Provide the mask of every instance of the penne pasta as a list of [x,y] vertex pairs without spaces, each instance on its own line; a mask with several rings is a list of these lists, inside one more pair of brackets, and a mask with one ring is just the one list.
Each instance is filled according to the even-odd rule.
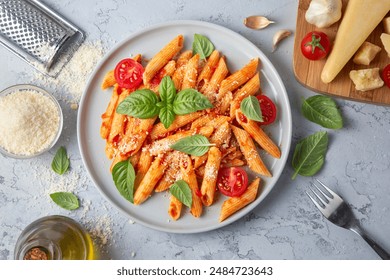
[[198,74],[199,54],[196,54],[190,59],[186,65],[185,70],[185,71],[181,87],[181,91],[182,90],[190,88],[195,88],[196,86],[197,78]]
[[211,54],[207,60],[207,62],[200,73],[197,80],[197,87],[200,88],[211,79],[211,77],[215,70],[217,66],[218,62],[220,58],[220,55],[219,51],[215,50],[211,53]]
[[273,177],[269,171],[261,159],[257,151],[254,143],[251,137],[246,131],[235,126],[231,125],[232,130],[239,144],[241,150],[245,158],[250,169],[258,174],[263,175],[269,177]]
[[140,158],[137,164],[135,169],[136,171],[136,176],[134,184],[134,187],[136,190],[142,180],[149,169],[151,165],[153,158],[149,152],[148,149],[150,147],[146,146],[141,150]]
[[192,122],[204,114],[204,112],[200,111],[196,112],[185,115],[179,115],[175,117],[175,119],[169,128],[165,128],[163,124],[161,123],[156,124],[153,128],[150,134],[151,139],[154,140],[161,138],[166,136],[168,132],[174,131]]
[[109,135],[111,128],[111,127],[113,116],[117,106],[119,97],[121,91],[118,86],[119,85],[116,85],[113,90],[111,98],[106,110],[105,113],[102,114],[101,119],[102,117],[102,122],[100,130],[100,135],[103,139],[107,139]]
[[106,73],[105,77],[103,79],[102,86],[101,84],[101,89],[105,90],[106,89],[113,86],[117,83],[114,74],[114,70],[110,70],[110,71]]
[[214,129],[213,128],[209,126],[204,126],[206,127],[203,127],[198,130],[196,129],[184,131],[181,131],[166,137],[159,140],[154,141],[150,148],[149,152],[153,155],[156,156],[156,155],[165,153],[172,150],[171,147],[174,143],[181,139],[195,134],[199,134],[208,137],[211,135]]
[[178,220],[180,218],[182,207],[182,202],[179,201],[175,196],[171,195],[170,198],[170,202],[168,212],[169,216],[174,220]]
[[164,162],[164,158],[165,157],[161,156],[155,158],[150,167],[144,176],[142,180],[136,190],[134,194],[134,205],[138,205],[142,203],[146,200],[148,199],[157,183],[161,178],[162,177],[167,166]]
[[152,79],[157,73],[160,70],[182,49],[184,40],[183,35],[179,35],[171,41],[152,58],[147,65],[143,74],[143,78],[144,84],[148,85]]
[[208,158],[205,167],[205,171],[201,187],[201,198],[204,206],[210,206],[214,201],[214,196],[215,192],[218,173],[219,168],[221,160],[221,153],[219,149],[215,147],[210,147],[208,154]]
[[221,83],[225,78],[228,75],[229,71],[225,61],[225,57],[221,57],[213,74],[210,79],[210,81],[204,84],[200,91],[201,92],[214,104],[216,97],[216,95],[221,84]]
[[222,205],[219,219],[220,223],[230,216],[246,206],[255,200],[258,192],[260,182],[260,178],[256,178],[248,187],[247,189],[241,196],[237,197],[231,197],[224,201]]
[[249,133],[249,134],[260,146],[261,147],[272,156],[276,158],[280,158],[281,154],[279,148],[271,139],[262,129],[256,122],[245,117],[240,109],[236,111],[236,119],[239,124],[243,127],[245,131]]
[[246,82],[254,76],[258,69],[258,62],[259,62],[258,58],[254,58],[256,59],[252,59],[249,63],[239,70],[229,76],[221,82],[220,88],[217,94],[221,96],[225,95],[228,91],[232,92],[237,89]]
[[[136,88],[126,89],[124,84],[118,85],[115,78],[115,70],[108,71],[103,78],[101,88],[106,89],[112,87],[112,94],[101,120],[100,135],[105,142],[105,155],[111,160],[110,171],[119,162],[128,160],[135,169],[134,194],[134,205],[140,205],[152,196],[164,195],[157,193],[166,192],[177,180],[185,180],[191,191],[192,203],[189,211],[194,218],[199,218],[204,214],[203,207],[213,205],[220,192],[217,186],[219,168],[245,166],[262,176],[272,176],[256,149],[255,142],[266,151],[265,157],[281,158],[280,149],[258,125],[255,121],[247,119],[240,109],[240,105],[243,99],[261,92],[259,69],[258,71],[259,58],[253,58],[239,70],[230,73],[225,58],[218,50],[214,50],[207,59],[200,59],[200,54],[193,54],[192,50],[181,51],[184,45],[184,36],[178,35],[164,46],[147,63],[142,76],[142,83]],[[141,119],[128,115],[116,113],[118,105],[135,90],[148,89],[144,93],[152,94],[149,89],[159,96],[160,81],[167,76],[171,77],[177,92],[186,89],[198,90],[212,102],[213,108],[182,115],[177,115],[167,129],[158,117],[147,119]],[[223,221],[256,199],[261,178],[257,178],[240,197],[232,197],[223,202],[218,220]],[[168,219],[177,220],[184,215],[183,206],[183,197],[169,194]],[[200,156],[196,156],[172,149],[171,146],[181,139],[195,135],[204,135],[208,140],[200,138],[189,138],[183,144],[184,148],[195,149],[208,145],[208,151]],[[174,104],[171,104],[174,94],[169,87],[169,101],[158,101],[148,104],[140,102],[139,109],[143,106],[156,106],[155,110],[174,110]],[[132,58],[141,64],[140,54]],[[196,108],[199,101],[195,99],[190,101]],[[184,197],[190,194],[188,190],[183,192]],[[162,119],[166,112],[159,112]],[[179,188],[188,188],[184,184]]]
[[239,89],[235,92],[230,108],[230,116],[231,118],[235,118],[235,111],[240,108],[241,101],[246,97],[255,95],[260,89],[260,79],[258,71],[254,76]]
[[190,212],[193,216],[197,218],[201,216],[202,214],[203,209],[203,205],[200,196],[199,197],[200,192],[197,181],[195,173],[193,168],[191,159],[188,155],[184,155],[181,161],[180,162],[180,169],[182,174],[182,178],[189,186],[191,190],[192,194],[192,205],[190,211]]

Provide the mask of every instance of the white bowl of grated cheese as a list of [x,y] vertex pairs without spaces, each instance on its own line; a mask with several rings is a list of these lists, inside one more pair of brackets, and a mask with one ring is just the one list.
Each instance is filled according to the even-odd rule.
[[63,123],[63,116],[61,108],[56,98],[41,88],[31,85],[22,84],[9,87],[0,93],[0,152],[6,156],[23,159],[24,158],[31,158],[39,155],[51,149],[57,141],[62,131]]

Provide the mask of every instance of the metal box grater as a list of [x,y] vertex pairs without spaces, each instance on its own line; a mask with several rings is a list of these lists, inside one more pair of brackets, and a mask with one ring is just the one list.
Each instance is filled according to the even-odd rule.
[[37,0],[0,0],[0,43],[8,49],[26,61],[39,71],[55,78],[80,45],[84,39],[83,32],[56,13],[51,10]]

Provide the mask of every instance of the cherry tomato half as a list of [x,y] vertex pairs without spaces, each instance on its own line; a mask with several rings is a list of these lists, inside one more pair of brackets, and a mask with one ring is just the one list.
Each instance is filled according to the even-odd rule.
[[318,60],[323,58],[329,53],[331,44],[328,37],[325,33],[317,31],[312,31],[307,34],[303,39],[301,43],[301,50],[303,55],[310,60]]
[[248,181],[248,177],[246,171],[241,168],[237,167],[229,167],[220,169],[218,173],[217,184],[218,188],[222,194],[227,195],[225,196],[235,197],[239,196],[243,194],[247,188]]
[[121,60],[116,66],[114,71],[114,75],[117,82],[120,87],[130,89],[134,89],[138,87],[142,82],[142,77],[144,70],[143,66],[139,63],[132,59],[128,58]]
[[257,95],[256,97],[259,101],[261,112],[262,110],[263,122],[257,122],[261,125],[266,125],[270,124],[274,122],[276,118],[277,110],[275,105],[272,100],[265,95],[261,94],[262,95]]
[[382,73],[382,77],[384,81],[388,88],[389,87],[390,89],[390,64],[388,65],[383,69]]

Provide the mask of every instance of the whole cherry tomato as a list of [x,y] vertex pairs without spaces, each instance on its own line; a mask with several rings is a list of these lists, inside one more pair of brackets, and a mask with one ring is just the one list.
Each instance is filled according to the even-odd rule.
[[328,37],[325,33],[317,31],[312,31],[307,34],[303,39],[301,43],[301,50],[303,55],[310,60],[318,60],[323,58],[327,56],[327,55],[330,51],[331,45]]

